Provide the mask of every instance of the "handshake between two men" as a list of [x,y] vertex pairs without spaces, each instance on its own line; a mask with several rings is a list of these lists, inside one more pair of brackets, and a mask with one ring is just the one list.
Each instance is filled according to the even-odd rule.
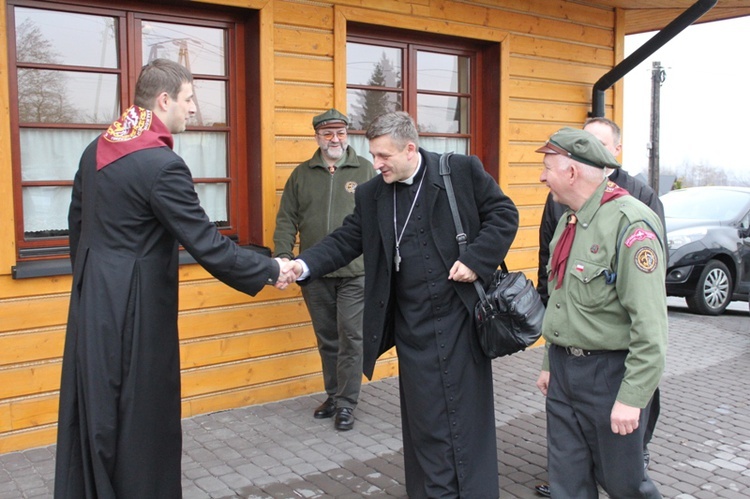
[[275,284],[275,288],[282,290],[287,289],[288,285],[294,282],[302,276],[304,269],[301,263],[296,260],[290,260],[286,258],[274,258],[279,263],[280,269],[279,275]]
[[[283,291],[290,284],[301,278],[307,269],[303,264],[301,260],[290,260],[286,258],[274,258],[280,264],[280,272],[275,287]],[[474,282],[478,277],[476,273],[460,261],[456,261],[449,272],[448,279],[458,282]]]

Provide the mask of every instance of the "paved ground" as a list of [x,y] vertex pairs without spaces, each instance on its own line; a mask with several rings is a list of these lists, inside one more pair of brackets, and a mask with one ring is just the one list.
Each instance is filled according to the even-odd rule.
[[[397,379],[387,379],[364,385],[353,431],[336,433],[330,420],[314,420],[310,414],[325,397],[320,394],[184,419],[183,491],[185,499],[220,498],[325,498],[404,497],[404,475],[397,387]],[[750,396],[750,326],[747,303],[735,303],[723,317],[704,317],[688,314],[681,301],[672,299],[670,309],[670,341],[667,370],[662,383],[662,415],[651,445],[651,475],[666,498],[750,498]],[[546,459],[544,402],[534,385],[540,364],[541,350],[537,349],[494,361],[497,443],[500,453],[498,467],[503,497],[534,498],[533,485],[546,479]],[[55,447],[51,446],[0,455],[0,499],[51,497]]]

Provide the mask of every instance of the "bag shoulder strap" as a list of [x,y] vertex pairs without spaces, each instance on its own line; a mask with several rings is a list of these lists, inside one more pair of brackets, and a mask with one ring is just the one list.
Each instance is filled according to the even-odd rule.
[[[463,254],[466,250],[468,239],[463,229],[451,180],[450,172],[449,158],[453,153],[449,152],[441,154],[440,161],[440,174],[444,180],[447,195],[452,214],[453,219],[457,234],[456,238],[459,248],[459,254]],[[473,283],[481,301],[484,305],[488,302],[485,291],[476,278]],[[503,271],[507,273],[507,268],[504,262],[502,264]]]

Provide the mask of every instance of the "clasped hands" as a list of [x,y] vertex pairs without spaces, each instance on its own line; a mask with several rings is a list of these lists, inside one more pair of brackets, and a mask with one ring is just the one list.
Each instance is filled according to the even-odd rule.
[[303,269],[302,265],[295,260],[290,260],[287,258],[276,258],[275,260],[279,263],[280,269],[279,275],[275,285],[276,288],[282,290],[286,289],[288,285],[294,282],[302,275]]

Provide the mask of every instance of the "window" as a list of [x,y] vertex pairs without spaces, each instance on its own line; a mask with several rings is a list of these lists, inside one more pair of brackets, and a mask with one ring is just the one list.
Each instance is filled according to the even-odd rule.
[[111,7],[109,3],[87,2],[85,7],[47,2],[18,0],[8,2],[11,91],[11,113],[17,246],[20,260],[53,256],[67,256],[67,214],[74,177],[82,150],[131,104],[136,79],[142,65],[155,58],[168,58],[186,66],[193,74],[197,112],[184,133],[175,135],[175,151],[184,158],[192,172],[199,197],[211,220],[225,233],[244,243],[254,239],[248,228],[250,224],[239,220],[241,213],[247,214],[253,187],[240,180],[255,177],[237,166],[247,164],[247,116],[254,112],[237,88],[246,86],[237,79],[246,76],[244,64],[235,54],[235,47],[245,45],[245,25],[252,16],[238,10],[197,10],[191,7],[165,9],[145,3],[142,9],[123,10]]
[[452,151],[465,154],[478,154],[485,161],[498,158],[496,153],[484,156],[480,140],[483,131],[497,134],[499,118],[496,114],[488,123],[480,111],[481,95],[491,88],[497,90],[499,83],[480,81],[484,56],[490,47],[474,41],[413,33],[397,30],[379,30],[368,27],[352,25],[347,40],[347,110],[351,120],[350,144],[361,154],[367,154],[368,148],[363,132],[375,117],[385,112],[404,110],[414,117],[420,134],[420,145],[426,149],[437,152]]

